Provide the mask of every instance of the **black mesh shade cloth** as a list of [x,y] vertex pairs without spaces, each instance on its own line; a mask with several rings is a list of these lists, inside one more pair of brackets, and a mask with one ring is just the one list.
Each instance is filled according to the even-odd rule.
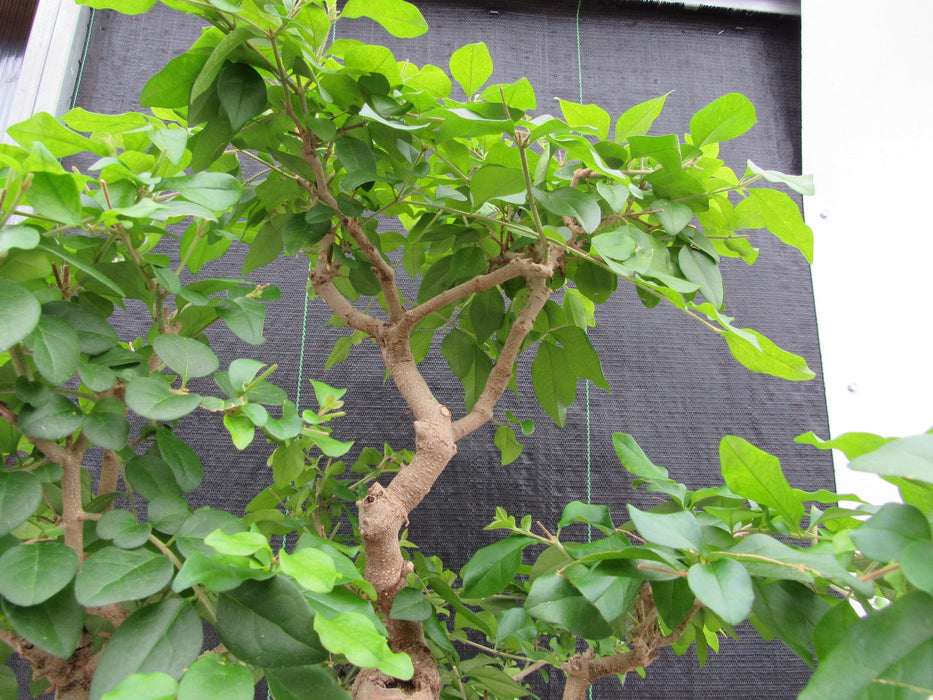
[[[461,442],[457,456],[411,519],[409,537],[427,555],[439,555],[448,568],[459,569],[476,549],[501,536],[481,530],[499,505],[518,517],[527,513],[548,526],[555,525],[566,502],[577,499],[607,504],[621,522],[628,502],[647,509],[655,502],[652,495],[632,490],[630,477],[619,465],[610,442],[613,431],[632,433],[652,459],[693,488],[719,483],[718,443],[725,434],[739,435],[780,457],[792,485],[809,490],[833,487],[830,456],[793,443],[793,437],[807,431],[828,432],[809,267],[798,252],[764,236],[753,241],[762,251],[753,269],[737,259],[724,265],[727,313],[806,359],[819,378],[798,384],[749,373],[732,359],[724,341],[673,308],[645,309],[626,284],[599,310],[591,338],[600,353],[611,393],[581,384],[564,429],[557,429],[534,405],[526,359],[518,372],[523,402],[508,394],[499,408],[536,421],[537,428],[517,462],[502,468],[489,425]],[[388,44],[397,59],[446,66],[450,54],[462,44],[486,41],[496,66],[492,82],[512,82],[525,75],[536,89],[539,113],[560,113],[555,97],[597,103],[615,117],[634,104],[673,91],[652,133],[684,133],[694,112],[723,93],[742,92],[757,106],[759,123],[751,132],[722,148],[726,163],[742,174],[746,156],[765,167],[791,172],[800,171],[800,28],[798,18],[675,9],[591,0],[575,2],[420,2],[432,31],[416,40],[396,40],[368,20],[346,20],[337,25],[340,36]],[[272,379],[296,398],[301,375],[300,408],[314,407],[308,377],[347,388],[347,417],[336,426],[335,437],[357,440],[357,446],[412,447],[411,417],[385,373],[377,347],[363,342],[346,361],[325,373],[323,368],[333,343],[346,329],[321,328],[331,313],[319,301],[311,303],[305,319],[306,261],[289,257],[253,272],[249,278],[281,287],[282,299],[269,305],[265,346],[249,349],[222,328],[213,333],[212,346],[224,363],[244,354],[281,365]],[[748,625],[741,626],[739,641],[725,640],[701,670],[692,651],[680,658],[667,649],[642,678],[631,673],[623,688],[614,677],[595,684],[593,698],[778,698],[795,696],[810,675],[807,667],[777,642],[762,642]],[[171,58],[183,52],[199,34],[200,20],[159,7],[149,14],[132,17],[97,12],[77,105],[109,114],[137,109],[141,86]],[[206,480],[193,496],[196,505],[209,504],[239,512],[272,478],[265,464],[270,447],[257,443],[242,453],[234,449],[220,422],[200,414],[185,427],[205,462]],[[422,366],[443,402],[462,409],[462,390],[442,359],[429,358]],[[540,698],[560,698],[563,682],[554,674],[554,683],[535,688]],[[214,266],[216,275],[240,276],[240,261],[227,259]],[[127,326],[123,341],[139,333]]]

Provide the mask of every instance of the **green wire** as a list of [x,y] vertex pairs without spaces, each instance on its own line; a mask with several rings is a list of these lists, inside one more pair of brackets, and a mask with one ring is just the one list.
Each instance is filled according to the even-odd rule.
[[[592,504],[592,465],[591,442],[591,410],[589,396],[590,380],[585,380],[585,400],[586,422],[585,426],[586,446],[586,504]],[[578,0],[575,18],[575,28],[577,47],[577,57],[579,102],[583,103],[584,96],[583,85],[582,54],[582,46],[580,34],[580,14],[583,0]],[[587,523],[587,542],[592,541],[592,526]],[[588,690],[588,700],[593,700],[593,688],[591,683]]]
[[[298,376],[296,392],[296,406],[300,411],[301,405],[301,393],[303,382],[303,377],[304,363],[307,333],[307,323],[309,303],[309,293],[305,287],[303,307],[302,328],[299,361]],[[311,270],[311,263],[309,260],[309,274]]]
[[78,74],[75,83],[74,91],[70,101],[70,108],[74,109],[76,105],[79,91],[82,80],[85,67],[87,63],[87,59],[89,51],[93,26],[96,13],[95,9],[91,7],[87,30]]

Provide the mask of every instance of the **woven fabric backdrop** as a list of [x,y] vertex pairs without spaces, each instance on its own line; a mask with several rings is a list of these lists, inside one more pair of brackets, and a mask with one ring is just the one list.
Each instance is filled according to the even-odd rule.
[[[627,284],[598,310],[598,324],[590,336],[600,353],[612,393],[581,385],[562,431],[535,409],[526,359],[518,375],[525,402],[506,396],[502,408],[536,420],[537,429],[517,462],[502,468],[489,426],[464,440],[455,459],[411,519],[410,537],[426,555],[438,554],[449,568],[459,569],[476,549],[500,537],[482,530],[498,505],[553,527],[565,503],[575,499],[607,504],[621,520],[626,502],[649,508],[653,496],[631,490],[631,480],[618,463],[610,443],[613,431],[631,432],[654,461],[694,488],[718,483],[718,443],[723,435],[736,434],[779,456],[794,487],[809,489],[833,487],[830,456],[792,443],[793,437],[811,429],[824,436],[828,431],[809,269],[799,253],[767,237],[754,239],[762,254],[753,269],[738,260],[725,264],[726,312],[807,359],[819,378],[799,384],[751,374],[732,360],[724,341],[672,308],[645,309]],[[417,40],[395,40],[368,20],[341,21],[338,35],[387,44],[399,59],[445,66],[452,51],[466,43],[485,41],[496,65],[493,82],[511,82],[525,75],[536,88],[539,112],[559,113],[556,97],[598,103],[615,116],[638,102],[674,91],[652,133],[685,132],[692,113],[723,93],[742,92],[757,105],[759,123],[750,133],[723,147],[725,161],[741,174],[746,156],[762,166],[795,173],[800,171],[800,27],[797,19],[718,12],[661,9],[642,3],[556,1],[454,2],[420,2],[432,31]],[[337,427],[336,436],[363,445],[412,446],[411,419],[391,383],[385,384],[378,348],[365,342],[342,364],[325,373],[323,365],[341,329],[319,330],[331,313],[319,302],[312,302],[305,319],[306,262],[292,257],[251,273],[250,279],[280,286],[283,298],[269,306],[265,346],[247,349],[222,328],[213,333],[213,347],[224,363],[244,352],[281,367],[271,378],[309,408],[309,376],[346,388],[348,416]],[[613,677],[594,686],[594,698],[775,698],[795,696],[808,677],[808,669],[779,643],[765,643],[745,624],[740,629],[740,641],[722,640],[722,651],[700,669],[692,651],[680,658],[667,649],[642,679],[632,673],[623,690]],[[76,104],[90,110],[112,113],[137,109],[141,86],[170,59],[184,51],[199,34],[199,20],[158,7],[149,14],[133,17],[97,12]],[[207,475],[193,500],[239,512],[270,480],[265,444],[237,453],[219,422],[201,414],[186,429],[200,448]],[[428,360],[423,366],[443,402],[462,409],[462,391],[443,361]],[[537,689],[541,698],[560,698],[562,680]],[[238,261],[215,266],[215,274],[240,276]],[[130,340],[136,332],[128,326],[120,338]],[[315,330],[302,341],[303,325]]]

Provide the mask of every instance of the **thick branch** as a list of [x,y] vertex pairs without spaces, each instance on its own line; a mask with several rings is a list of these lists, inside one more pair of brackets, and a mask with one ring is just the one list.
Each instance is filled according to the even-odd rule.
[[340,216],[341,221],[344,227],[366,256],[379,283],[386,301],[389,319],[395,321],[401,318],[405,312],[399,298],[399,290],[395,280],[394,269],[383,257],[366,235],[356,218]]
[[315,268],[309,273],[310,281],[314,290],[342,320],[355,329],[362,331],[375,338],[380,337],[384,328],[384,323],[378,319],[362,312],[355,308],[339,291],[333,283],[335,270],[329,259],[331,251],[335,238],[335,232],[330,232],[322,241]]
[[454,439],[458,440],[479,428],[492,418],[495,405],[506,389],[512,376],[514,366],[525,339],[533,327],[536,318],[553,292],[543,277],[530,280],[531,291],[526,305],[519,313],[510,331],[499,357],[490,373],[483,391],[470,412],[453,424]]
[[567,676],[562,700],[586,700],[587,692],[594,680],[610,675],[623,674],[649,666],[659,655],[659,649],[673,645],[685,632],[695,614],[702,606],[697,600],[689,613],[677,628],[667,635],[661,635],[657,622],[658,613],[651,592],[650,586],[647,582],[643,585],[640,597],[636,604],[636,624],[631,634],[629,643],[633,650],[623,653],[597,658],[590,648],[581,654],[577,654],[562,666]]
[[304,158],[311,166],[315,174],[315,182],[314,193],[319,199],[337,212],[342,226],[363,251],[370,263],[385,297],[390,320],[396,320],[403,315],[404,310],[399,299],[399,291],[395,281],[394,270],[383,258],[362,229],[357,218],[344,215],[340,209],[339,204],[329,190],[323,163],[315,147],[307,141],[303,150]]
[[[81,467],[88,444],[82,437],[74,444],[69,437],[67,446],[63,446],[52,440],[27,436],[28,440],[50,460],[61,465],[63,469],[62,488],[63,509],[62,516],[65,543],[78,554],[79,560],[83,558],[83,538],[84,516],[81,485]],[[17,428],[16,416],[5,404],[0,403],[0,418]]]
[[528,258],[514,258],[502,267],[462,283],[443,292],[407,312],[400,325],[409,330],[429,315],[453,303],[476,293],[490,289],[507,281],[519,277],[542,278],[549,279],[553,274],[555,266],[540,263]]

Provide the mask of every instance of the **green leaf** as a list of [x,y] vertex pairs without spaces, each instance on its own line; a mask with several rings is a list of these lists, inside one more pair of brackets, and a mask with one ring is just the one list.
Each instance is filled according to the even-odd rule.
[[13,249],[31,250],[35,248],[39,243],[41,239],[38,231],[32,227],[19,225],[9,225],[0,228],[0,253],[5,253]]
[[535,542],[529,537],[510,537],[479,549],[464,566],[460,573],[463,583],[463,598],[484,598],[500,593],[518,572],[521,565],[523,549]]
[[863,595],[871,595],[875,587],[870,581],[864,582],[848,571],[835,558],[831,548],[822,548],[812,547],[801,550],[785,544],[772,537],[756,533],[741,539],[737,544],[727,551],[716,552],[715,555],[734,559],[742,563],[751,574],[757,577],[779,578],[810,583],[817,577],[827,579],[847,588],[852,588]]
[[189,105],[193,105],[213,86],[218,75],[229,55],[248,39],[252,37],[252,31],[244,26],[240,26],[224,36],[214,48],[197,77],[192,84],[189,96]]
[[531,370],[533,389],[541,407],[546,411],[558,427],[564,427],[568,407],[573,403],[576,395],[577,378],[572,369],[572,362],[566,350],[542,341],[539,347]]
[[472,338],[464,332],[458,329],[453,329],[444,339],[441,345],[441,351],[452,371],[460,380],[464,388],[464,398],[466,410],[470,411],[484,389],[493,364],[482,348],[476,345]]
[[207,654],[196,660],[187,670],[178,687],[177,700],[251,700],[254,696],[254,683],[252,675],[247,667],[230,661],[219,654]]
[[246,296],[221,300],[217,307],[218,316],[222,319],[232,333],[245,342],[251,345],[259,345],[264,344],[266,340],[263,336],[263,327],[266,309],[265,305],[259,300]]
[[40,481],[32,472],[14,471],[9,471],[3,468],[0,472],[0,537],[5,536],[28,519],[35,511],[42,501],[43,489]]
[[548,211],[559,216],[574,216],[586,232],[592,234],[601,223],[602,215],[597,199],[595,195],[567,186],[548,192],[535,188],[533,190],[534,197]]
[[68,321],[77,332],[81,352],[90,355],[95,355],[106,351],[117,345],[119,339],[117,333],[104,317],[74,302],[49,302],[43,306],[43,313],[60,317]]
[[169,465],[152,451],[133,458],[126,463],[125,474],[133,489],[141,496],[147,500],[152,500],[161,496],[167,496],[182,497],[182,492]]
[[114,292],[121,297],[128,297],[129,295],[115,282],[97,266],[93,266],[86,263],[78,257],[67,252],[60,246],[48,241],[43,241],[37,248],[52,254],[68,263],[72,267],[86,274],[91,278],[99,282]]
[[491,76],[493,69],[493,63],[487,46],[482,42],[461,46],[451,56],[449,64],[452,77],[460,84],[468,98],[473,96]]
[[515,203],[524,203],[525,199],[526,187],[522,170],[517,168],[509,168],[494,164],[489,164],[481,167],[470,178],[470,189],[473,199],[474,206],[478,207],[490,199],[499,199]]
[[775,581],[767,582],[755,580],[753,583],[756,594],[753,606],[753,611],[759,622],[777,637],[812,669],[814,668],[812,645],[815,626],[831,606],[811,589],[798,582],[790,581]]
[[571,582],[556,574],[548,574],[535,579],[530,589],[524,606],[527,613],[533,617],[555,624],[585,639],[602,639],[612,634],[612,629],[594,604],[581,595]]
[[192,338],[170,334],[163,334],[156,337],[152,343],[154,350],[168,367],[181,376],[183,382],[187,382],[189,378],[207,376],[219,368],[219,360],[212,350],[205,344]]
[[76,601],[72,588],[68,586],[40,604],[27,607],[20,607],[6,600],[2,600],[2,611],[15,631],[31,643],[51,654],[65,660],[73,654],[81,637],[85,616],[85,609]]
[[597,137],[600,141],[608,140],[611,119],[609,114],[596,104],[581,104],[564,100],[558,99],[564,119],[570,127],[588,127],[594,129]]
[[729,624],[736,625],[743,621],[751,611],[754,598],[754,592],[751,578],[743,566],[735,561],[725,559],[706,564],[693,564],[688,571],[688,582],[691,589],[698,599]]
[[657,211],[654,215],[659,221],[666,232],[672,235],[676,235],[682,232],[687,226],[693,218],[693,212],[687,205],[677,202],[672,202],[662,199],[656,199],[650,205],[650,209]]
[[133,379],[128,383],[125,394],[127,406],[141,416],[155,420],[168,421],[180,418],[192,412],[199,406],[201,398],[199,395],[174,390],[163,379],[157,377],[138,377]]
[[350,18],[367,17],[378,23],[392,35],[399,38],[413,38],[421,35],[428,31],[428,25],[418,8],[405,0],[379,0],[375,3],[371,0],[348,0],[341,13],[341,17]]
[[103,514],[96,524],[96,533],[100,538],[112,541],[114,545],[122,549],[134,549],[141,546],[147,542],[152,529],[148,523],[139,523],[132,512],[123,510],[113,510]]
[[896,503],[890,503],[883,506],[879,511],[860,527],[851,533],[851,539],[864,555],[880,562],[899,560],[904,549],[915,542],[929,542],[931,537],[930,525],[923,513],[914,506]]
[[376,629],[373,623],[367,616],[354,612],[343,612],[330,621],[322,615],[314,616],[314,628],[320,637],[322,643],[330,652],[345,655],[349,662],[364,668],[376,668],[388,675],[404,680],[410,679],[415,673],[411,660],[407,654],[391,652],[387,639]]
[[178,485],[185,494],[194,490],[201,482],[203,478],[203,466],[199,457],[189,445],[177,437],[170,429],[162,427],[156,435],[156,441],[161,457],[170,467]]
[[267,558],[271,558],[272,551],[266,536],[257,531],[244,531],[228,534],[218,528],[204,537],[204,543],[221,554],[245,557],[253,556],[259,552],[266,552]]
[[472,681],[491,693],[491,697],[506,699],[507,698],[524,698],[529,697],[528,689],[517,682],[505,671],[497,667],[484,665],[471,668],[469,674]]
[[686,511],[680,511],[672,513],[654,513],[642,511],[628,503],[628,510],[632,521],[640,535],[650,543],[672,548],[699,551],[702,539],[702,534],[699,523],[693,513]]
[[574,358],[573,371],[577,377],[591,381],[596,386],[609,391],[610,387],[604,376],[599,356],[584,329],[576,326],[565,326],[552,332],[569,356]]
[[655,120],[662,110],[668,95],[663,96],[646,101],[630,108],[620,116],[615,125],[614,140],[619,143],[624,143],[632,136],[638,136],[646,134],[650,129]]
[[201,621],[191,604],[178,598],[172,598],[141,608],[128,617],[116,630],[104,650],[90,689],[90,700],[99,700],[105,694],[113,689],[125,678],[135,673],[162,672],[176,679],[181,677],[187,667],[193,663],[201,651],[203,636]]
[[252,567],[255,561],[244,557],[215,554],[208,558],[199,551],[194,551],[187,559],[172,583],[172,589],[179,594],[196,584],[200,584],[215,592],[224,592],[236,588],[248,580],[266,580],[275,575],[265,569]]
[[918,588],[927,592],[933,594],[933,567],[929,566],[933,558],[933,542],[928,540],[909,543],[900,552],[901,567],[905,576],[909,582]]
[[200,172],[189,176],[163,179],[159,184],[159,190],[173,190],[178,192],[184,199],[201,205],[215,212],[224,211],[233,207],[239,202],[242,190],[242,186],[238,179],[230,174],[218,172]]
[[502,293],[497,287],[475,294],[470,304],[468,311],[470,321],[477,342],[482,343],[494,333],[500,327],[505,316],[505,306]]
[[360,139],[349,136],[344,136],[337,139],[334,144],[337,158],[349,174],[359,176],[354,182],[353,187],[373,181],[377,176],[377,160],[371,146]]
[[650,581],[652,596],[659,615],[666,626],[670,629],[674,629],[683,622],[693,608],[695,597],[689,586],[688,581],[682,576],[669,581]]
[[118,684],[116,688],[103,696],[102,700],[175,700],[178,683],[171,675],[160,672],[152,673],[136,673],[126,678]]
[[575,522],[583,522],[596,527],[606,534],[610,534],[614,531],[615,527],[611,519],[609,508],[604,505],[583,503],[579,501],[572,501],[565,506],[558,526],[559,530]]
[[502,466],[507,466],[516,460],[521,454],[524,446],[517,442],[514,430],[508,425],[502,424],[496,430],[494,437],[494,443],[501,454],[501,462]]
[[171,562],[160,554],[144,549],[125,550],[110,546],[97,550],[83,563],[75,582],[75,594],[78,601],[84,606],[99,606],[131,600],[143,599],[165,588],[171,580],[174,570]]
[[97,9],[114,10],[123,14],[132,15],[141,14],[149,11],[155,4],[157,0],[76,0],[77,4],[84,5]]
[[223,420],[224,427],[228,430],[235,447],[239,450],[244,450],[251,444],[255,437],[255,424],[246,415],[239,413],[225,413]]
[[[744,366],[752,371],[794,381],[806,381],[812,379],[817,375],[808,367],[805,359],[781,349],[769,339],[752,329],[742,329],[742,335],[728,329],[724,335],[733,357]],[[749,334],[757,340],[758,348],[744,336]]]
[[487,267],[486,257],[482,249],[476,245],[459,249],[454,254],[440,258],[425,274],[417,296],[418,303],[422,303],[459,284],[484,273]]
[[[632,156],[638,158],[650,158],[656,161],[666,169],[675,172],[681,171],[683,158],[679,138],[673,134],[659,136],[630,136],[629,141]],[[655,190],[656,194],[660,194],[656,186]]]
[[65,319],[55,316],[43,315],[34,329],[26,339],[26,345],[31,351],[37,368],[44,378],[54,385],[64,384],[72,377],[77,368],[80,355],[79,338],[76,329]]
[[804,514],[804,504],[799,500],[782,472],[779,459],[763,451],[740,437],[728,436],[720,441],[720,458],[722,475],[727,485],[734,493],[763,505],[771,507],[784,517],[788,525],[793,528],[798,527]]
[[842,638],[818,667],[807,685],[799,696],[800,700],[853,700],[857,698],[872,697],[883,681],[922,687],[929,684],[929,664],[925,663],[933,649],[933,598],[924,593],[916,592],[899,598],[890,605],[859,620],[846,629]]
[[60,223],[75,225],[81,225],[81,209],[80,192],[74,176],[70,174],[57,174],[45,172],[38,172],[33,175],[33,180],[27,194],[30,203],[38,214]]
[[246,122],[265,111],[267,102],[266,83],[256,70],[247,64],[226,62],[217,77],[216,87],[220,103],[234,131],[238,131]]
[[908,480],[933,483],[933,434],[929,433],[921,435],[904,438],[886,444],[874,451],[854,459],[849,463],[849,467],[855,471],[870,472],[886,477],[902,477]]
[[12,668],[3,665],[0,669],[0,696],[6,700],[16,700],[19,696],[19,681]]
[[757,122],[755,107],[746,97],[737,93],[729,93],[715,100],[696,113],[691,119],[690,128],[694,144],[699,147],[712,143],[717,143],[733,139],[745,133]]
[[612,440],[616,454],[621,464],[631,473],[639,477],[647,479],[667,479],[670,475],[665,468],[657,466],[649,459],[632,435],[623,433],[613,433]]
[[33,331],[40,319],[41,313],[41,306],[34,296],[27,290],[17,283],[7,279],[0,278],[0,297],[5,301],[0,307],[0,352],[5,351],[10,347],[22,340]]
[[785,193],[777,190],[750,188],[749,193],[750,197],[755,203],[762,216],[765,226],[784,243],[797,249],[801,252],[809,263],[813,263],[813,233],[811,228],[804,223],[800,210],[795,202]]
[[314,688],[315,700],[351,700],[351,696],[345,691],[340,683],[327,668],[320,666],[300,666],[291,668],[269,669],[265,671],[270,690],[275,700],[306,700],[307,688]]
[[324,552],[309,547],[298,550],[291,554],[283,549],[279,553],[279,564],[283,573],[292,577],[303,588],[316,593],[325,593],[332,590],[337,580],[338,574],[333,559]]
[[187,106],[191,87],[200,72],[208,59],[208,55],[199,53],[184,53],[172,59],[155,75],[144,85],[140,98],[140,106],[147,107],[180,108]]
[[694,249],[690,246],[685,246],[679,250],[678,263],[686,279],[699,285],[704,298],[708,301],[717,309],[722,309],[724,300],[724,292],[722,276],[718,263],[702,251]]
[[24,406],[20,412],[18,424],[19,429],[25,434],[32,437],[54,440],[62,439],[74,433],[82,424],[84,417],[79,408],[63,395],[59,394],[52,394],[47,401],[39,406]]
[[[501,102],[504,95],[506,105],[513,109],[528,111],[536,109],[537,104],[534,89],[528,79],[524,77],[510,84],[488,86],[480,95],[481,99],[491,102]],[[449,83],[447,91],[445,97],[450,95]]]
[[811,431],[795,438],[795,442],[812,445],[822,450],[837,449],[844,453],[848,460],[852,460],[863,455],[876,450],[885,444],[895,439],[887,438],[870,433],[858,432],[845,433],[833,439],[822,440]]
[[429,600],[421,590],[406,587],[400,590],[393,601],[389,617],[392,619],[422,622],[428,619],[433,613],[433,608]]
[[264,581],[246,581],[237,588],[220,595],[217,608],[217,632],[224,645],[240,659],[252,665],[268,668],[278,668],[319,663],[327,658],[316,632],[312,629],[311,620],[313,612],[296,585],[281,576]]
[[750,174],[758,175],[766,180],[771,182],[784,184],[793,190],[803,195],[811,196],[815,194],[812,175],[805,175],[795,176],[782,173],[778,171],[762,169],[750,160],[748,160],[746,176]]
[[70,583],[78,569],[78,562],[76,553],[65,545],[54,541],[44,541],[30,544],[22,544],[6,550],[0,558],[0,595],[18,606],[32,606],[43,602],[57,593]]
[[7,134],[19,144],[28,149],[36,142],[40,143],[56,158],[62,158],[86,151],[94,152],[100,155],[107,155],[106,147],[91,140],[67,128],[58,120],[47,112],[38,112],[25,121],[18,123],[7,128]]

